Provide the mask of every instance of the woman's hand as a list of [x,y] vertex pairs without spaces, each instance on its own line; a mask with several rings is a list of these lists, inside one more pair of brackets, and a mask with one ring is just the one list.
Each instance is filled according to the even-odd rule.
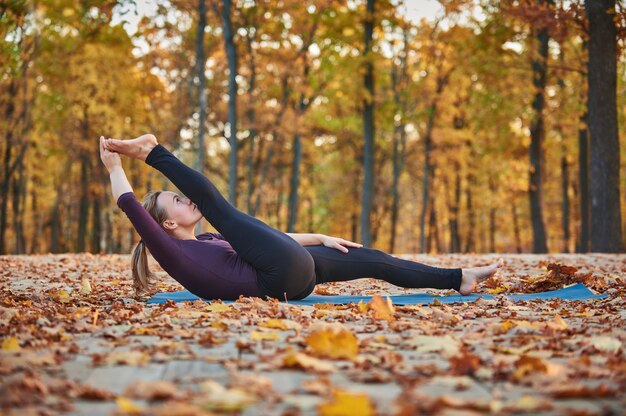
[[106,149],[104,145],[105,140],[103,136],[100,136],[100,145],[99,143],[100,150],[100,157],[106,168],[109,173],[110,174],[114,168],[118,167],[121,168],[122,164],[120,156],[118,153],[112,152]]
[[337,249],[345,253],[348,253],[348,249],[345,247],[354,247],[359,248],[363,245],[358,243],[353,242],[343,239],[324,235],[320,235],[320,241],[324,246]]

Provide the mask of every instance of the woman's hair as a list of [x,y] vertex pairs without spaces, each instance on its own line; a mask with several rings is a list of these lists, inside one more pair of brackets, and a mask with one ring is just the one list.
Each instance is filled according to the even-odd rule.
[[[148,266],[147,249],[142,239],[133,249],[131,259],[133,282],[134,289],[137,295],[150,291],[154,282],[155,275],[150,271]],[[166,209],[157,205],[157,199],[162,191],[150,191],[144,196],[142,204],[145,208],[158,224],[162,224],[168,218]]]

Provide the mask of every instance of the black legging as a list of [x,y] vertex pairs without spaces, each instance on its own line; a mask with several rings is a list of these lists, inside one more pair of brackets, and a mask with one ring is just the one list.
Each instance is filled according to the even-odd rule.
[[283,300],[303,299],[312,292],[316,284],[333,281],[346,281],[366,277],[379,278],[401,287],[451,289],[459,290],[461,282],[461,268],[439,268],[397,258],[379,250],[366,248],[348,248],[348,253],[320,245],[303,247],[288,235],[241,211],[228,202],[210,180],[197,171],[185,165],[159,143],[148,155],[145,162],[162,173],[186,196],[195,204],[203,215],[230,244],[237,253],[257,270],[257,282],[266,295]]

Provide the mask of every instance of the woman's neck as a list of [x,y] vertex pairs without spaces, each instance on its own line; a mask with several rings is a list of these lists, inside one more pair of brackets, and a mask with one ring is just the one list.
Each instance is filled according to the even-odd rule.
[[197,240],[194,233],[193,229],[183,229],[179,227],[173,232],[173,237],[174,237],[181,240]]

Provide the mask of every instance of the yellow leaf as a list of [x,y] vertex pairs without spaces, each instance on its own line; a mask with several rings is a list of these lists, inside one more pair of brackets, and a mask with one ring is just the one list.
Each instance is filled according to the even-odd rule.
[[121,396],[116,399],[116,403],[119,411],[124,413],[131,414],[139,414],[143,412],[143,408],[138,405],[129,399]]
[[16,336],[11,337],[3,339],[1,349],[7,351],[20,351],[21,349],[18,339]]
[[283,330],[292,329],[297,329],[301,327],[301,325],[294,321],[286,319],[282,319],[272,318],[258,324],[261,327],[263,327]]
[[80,293],[84,295],[90,294],[92,292],[92,288],[89,280],[87,277],[83,277],[81,283]]
[[206,306],[205,310],[212,312],[219,312],[217,313],[231,311],[232,309],[229,305],[221,303],[212,303],[207,306]]
[[382,319],[386,320],[390,322],[394,320],[394,308],[390,298],[388,297],[385,299],[378,295],[374,295],[369,303],[369,307],[375,312],[375,319]]
[[136,351],[112,351],[106,358],[105,363],[112,365],[124,364],[131,365],[141,365],[146,363],[150,361],[150,356],[144,352]]
[[558,314],[554,316],[554,321],[548,323],[548,326],[555,329],[561,329],[563,330],[568,328],[567,322]]
[[51,297],[55,300],[61,303],[68,303],[72,300],[69,294],[65,289],[62,289],[55,292],[51,293]]
[[364,303],[361,301],[359,301],[357,305],[357,306],[359,313],[366,313],[369,309],[369,305],[368,303]]
[[288,368],[296,368],[321,372],[332,372],[336,370],[333,364],[305,354],[297,352],[289,352],[282,358],[282,366]]
[[501,327],[502,331],[505,332],[514,327],[515,327],[515,323],[509,320],[502,322]]
[[278,332],[274,331],[266,332],[256,331],[252,331],[250,335],[250,338],[255,341],[265,341],[267,340],[272,341],[276,341],[280,340],[280,336]]
[[415,347],[417,352],[423,353],[436,352],[440,352],[446,355],[452,356],[457,354],[462,345],[458,340],[450,335],[440,336],[417,335],[407,341],[408,344]]
[[374,409],[370,399],[366,394],[349,392],[344,390],[334,390],[333,395],[332,402],[322,403],[318,408],[319,415],[324,416],[356,415],[363,416],[374,415]]
[[135,335],[157,335],[157,331],[153,328],[141,327],[135,327],[131,328],[130,332]]
[[326,357],[334,359],[352,359],[357,356],[359,349],[359,345],[357,337],[348,329],[340,324],[335,324],[322,327],[313,331],[306,337],[305,341],[312,351],[313,355],[320,357]]
[[499,294],[504,292],[508,289],[505,287],[501,286],[493,289],[489,289],[486,291],[490,294]]
[[210,325],[212,327],[218,328],[223,330],[228,329],[228,325],[226,323],[218,321],[212,321]]

